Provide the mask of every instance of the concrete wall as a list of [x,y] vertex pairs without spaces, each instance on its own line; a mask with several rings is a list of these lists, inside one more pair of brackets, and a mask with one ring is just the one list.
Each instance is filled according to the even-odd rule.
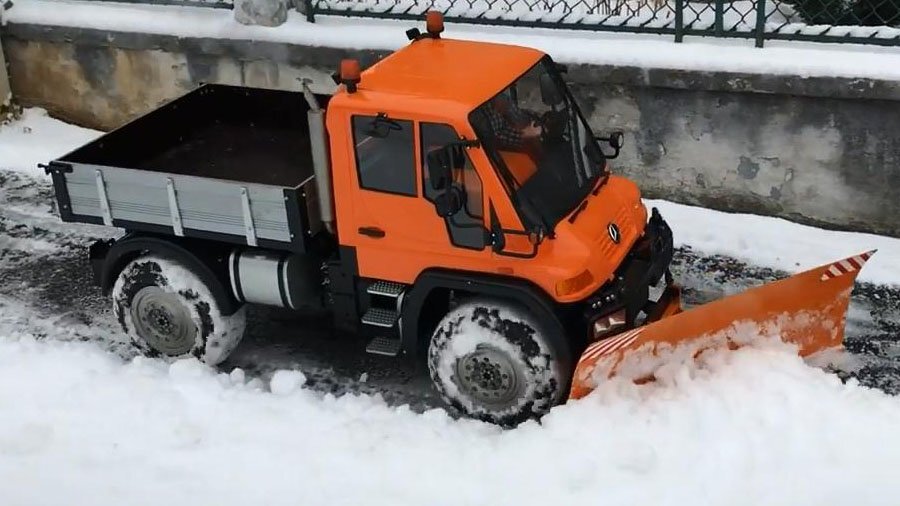
[[[571,68],[568,77],[598,133],[620,128],[627,133],[627,145],[615,168],[638,180],[646,195],[728,210],[782,216],[796,221],[839,228],[900,235],[900,83],[859,79],[811,78],[578,65]],[[180,38],[165,36],[10,24],[1,35],[9,62],[13,91],[20,103],[44,107],[64,119],[95,128],[111,129],[141,113],[206,81],[298,90],[298,77],[313,78],[316,90],[329,91],[333,86],[328,75],[341,58],[351,56],[372,62],[385,53],[305,47],[263,42]]]
[[[0,119],[2,119],[10,112],[11,96],[11,91],[6,60],[2,45],[0,45]],[[4,7],[0,5],[0,32],[2,32],[2,22],[4,11]]]

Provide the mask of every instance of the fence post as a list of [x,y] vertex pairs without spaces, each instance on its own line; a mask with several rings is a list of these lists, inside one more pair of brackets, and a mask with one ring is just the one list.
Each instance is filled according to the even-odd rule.
[[315,18],[314,5],[313,7],[314,0],[303,0],[303,2],[306,18],[308,22],[313,23],[315,22]]
[[724,33],[724,0],[716,0],[715,5],[715,35],[718,37],[722,37]]
[[756,19],[756,41],[755,45],[759,48],[762,48],[764,44],[766,15],[766,0],[757,0]]
[[675,0],[675,42],[679,43],[683,41],[684,33],[683,19],[685,4],[685,0]]

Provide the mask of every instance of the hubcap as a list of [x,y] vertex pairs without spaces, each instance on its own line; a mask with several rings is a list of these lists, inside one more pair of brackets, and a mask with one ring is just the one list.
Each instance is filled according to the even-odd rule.
[[136,332],[151,348],[164,354],[174,356],[186,354],[193,348],[196,334],[196,328],[188,309],[175,294],[166,292],[156,286],[149,286],[139,290],[133,299],[130,312]]
[[464,392],[477,401],[488,406],[502,406],[510,402],[517,396],[520,382],[515,365],[507,354],[495,348],[487,346],[480,346],[474,351],[457,360],[456,373],[460,386]]

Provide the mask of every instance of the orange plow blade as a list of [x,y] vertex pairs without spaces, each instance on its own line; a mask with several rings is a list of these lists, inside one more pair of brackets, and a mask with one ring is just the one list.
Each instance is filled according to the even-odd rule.
[[674,295],[670,304],[662,313],[659,320],[590,344],[583,353],[576,367],[570,395],[572,399],[584,397],[602,381],[620,373],[637,381],[649,381],[662,356],[675,353],[695,357],[705,349],[724,346],[736,348],[761,335],[780,336],[782,340],[797,345],[801,357],[842,345],[846,315],[852,289],[858,273],[875,251],[870,251],[684,311],[679,310],[677,288],[672,288]]

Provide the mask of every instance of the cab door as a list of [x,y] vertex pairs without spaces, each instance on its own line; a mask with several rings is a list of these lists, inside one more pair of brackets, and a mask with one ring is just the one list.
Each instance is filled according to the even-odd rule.
[[357,191],[353,199],[353,225],[350,229],[353,238],[342,237],[342,243],[355,245],[360,276],[411,284],[422,270],[431,267],[464,268],[490,256],[486,245],[483,215],[484,197],[474,169],[461,171],[459,184],[472,186],[467,205],[458,213],[446,220],[437,215],[433,204],[434,194],[425,174],[423,158],[427,151],[458,139],[452,127],[379,114],[357,114],[350,117]]

